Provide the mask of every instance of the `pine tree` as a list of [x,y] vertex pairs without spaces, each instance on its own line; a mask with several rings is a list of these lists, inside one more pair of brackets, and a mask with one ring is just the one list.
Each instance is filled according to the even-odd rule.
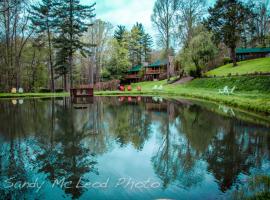
[[52,31],[54,27],[53,19],[54,17],[54,9],[56,5],[54,0],[43,0],[37,5],[33,5],[31,6],[32,10],[30,11],[31,15],[32,29],[34,29],[37,34],[43,34],[45,33],[47,35],[49,55],[49,65],[51,84],[51,91],[55,92],[53,91],[55,90],[54,81],[54,72],[53,65],[52,38]]
[[153,43],[153,41],[152,37],[148,34],[144,34],[143,39],[143,52],[144,62],[150,62],[151,60],[151,55]]
[[[95,15],[93,14],[94,10],[95,3],[89,6],[81,5],[79,0],[59,0],[59,4],[57,7],[57,11],[58,17],[54,20],[55,24],[57,24],[56,31],[57,36],[54,41],[55,42],[55,46],[58,50],[58,56],[56,57],[60,58],[58,64],[58,68],[63,69],[64,66],[66,69],[60,71],[69,73],[70,85],[71,89],[73,86],[73,59],[75,51],[80,51],[81,55],[89,54],[91,45],[90,44],[86,44],[81,41],[81,38],[91,25],[91,20]],[[60,56],[59,54],[64,54]],[[66,79],[66,74],[64,76]]]
[[117,40],[120,44],[124,38],[124,36],[127,31],[125,26],[119,25],[118,24],[116,31],[115,29],[114,38],[117,39]]
[[214,7],[209,9],[209,15],[208,19],[205,24],[214,34],[216,42],[223,42],[230,50],[231,54],[231,58],[235,66],[237,65],[236,60],[236,55],[235,51],[237,44],[240,40],[240,37],[244,30],[244,23],[250,14],[251,10],[240,1],[238,0],[218,0],[214,6]]

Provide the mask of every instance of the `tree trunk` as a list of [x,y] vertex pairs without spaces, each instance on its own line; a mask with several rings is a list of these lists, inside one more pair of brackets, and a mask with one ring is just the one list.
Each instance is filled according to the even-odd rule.
[[64,77],[64,88],[66,92],[68,91],[67,86],[67,76],[65,72]]
[[51,80],[51,91],[54,92],[55,92],[54,77],[53,63],[52,60],[52,48],[51,41],[50,30],[49,25],[47,20],[47,34],[48,38],[49,50],[49,64]]
[[234,67],[237,66],[237,62],[236,57],[235,47],[231,47],[230,50],[231,58],[233,62],[233,65]]

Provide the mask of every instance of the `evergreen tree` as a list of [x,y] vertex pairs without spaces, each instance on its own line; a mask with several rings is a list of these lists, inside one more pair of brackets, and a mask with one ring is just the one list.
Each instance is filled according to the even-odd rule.
[[54,72],[53,65],[52,38],[52,31],[54,27],[53,19],[54,17],[53,10],[56,5],[54,1],[55,0],[43,0],[37,5],[33,5],[31,6],[32,10],[30,11],[31,15],[32,28],[34,29],[36,33],[41,34],[42,34],[46,33],[48,42],[49,65],[51,84],[51,91],[53,91],[53,93],[55,88],[54,83]]
[[244,29],[244,23],[246,19],[250,14],[250,9],[246,7],[243,3],[238,0],[218,0],[214,6],[214,7],[209,9],[209,17],[206,23],[206,25],[209,29],[213,31],[216,41],[224,43],[230,50],[231,54],[231,58],[235,66],[237,65],[236,60],[236,55],[235,51],[237,44],[240,40],[241,35]]
[[114,37],[119,43],[123,40],[124,36],[124,35],[127,31],[125,26],[119,25],[118,24],[116,31],[115,29]]
[[[55,42],[55,46],[58,50],[58,54],[64,54],[62,55],[58,55],[59,61],[57,65],[61,68],[66,67],[66,69],[60,71],[65,72],[69,72],[70,87],[73,87],[73,61],[74,53],[79,50],[82,55],[90,52],[89,48],[92,46],[90,44],[86,44],[81,41],[81,38],[91,24],[91,19],[95,16],[93,13],[95,4],[88,6],[81,5],[79,0],[60,0],[57,8],[57,12],[59,15],[55,20],[56,25],[57,23],[56,32],[57,36],[54,41]],[[64,77],[66,78],[66,73]]]
[[151,53],[153,44],[153,40],[151,36],[150,35],[146,33],[145,35],[144,33],[143,40],[143,52],[144,62],[150,62],[151,60]]

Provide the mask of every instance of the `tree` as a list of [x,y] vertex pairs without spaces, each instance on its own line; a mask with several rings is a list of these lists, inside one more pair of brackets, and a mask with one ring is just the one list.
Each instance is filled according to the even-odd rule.
[[116,39],[112,39],[110,43],[111,47],[110,46],[111,52],[110,58],[109,60],[107,69],[111,75],[111,78],[116,78],[118,79],[126,73],[131,64],[129,60],[129,54],[126,42],[119,43]]
[[152,37],[148,34],[146,33],[145,35],[144,33],[142,45],[143,47],[143,52],[144,62],[150,62],[151,60],[151,55],[153,43],[153,41]]
[[194,36],[187,45],[187,47],[183,49],[182,53],[180,55],[180,61],[183,66],[184,66],[185,70],[190,69],[190,66],[195,66],[195,71],[191,70],[191,71],[195,72],[191,75],[196,76],[201,76],[201,70],[207,66],[208,62],[212,60],[214,58],[218,51],[216,46],[215,45],[212,41],[212,33],[209,32],[204,30],[200,30],[200,27],[197,27],[197,35]]
[[116,31],[115,29],[114,38],[117,39],[118,42],[121,42],[123,40],[124,36],[124,35],[127,31],[125,26],[119,25],[118,24]]
[[206,12],[206,0],[183,0],[181,1],[180,2],[179,10],[177,13],[177,21],[179,28],[179,33],[181,41],[181,42],[184,46],[188,44],[194,35],[194,28],[201,22],[202,18]]
[[152,16],[151,17],[154,26],[158,31],[158,36],[161,43],[160,43],[162,47],[164,47],[168,52],[168,50],[171,46],[173,41],[174,29],[176,17],[177,12],[179,8],[179,0],[157,0],[155,3]]
[[61,0],[55,11],[60,15],[55,19],[57,37],[54,40],[55,46],[58,50],[58,54],[64,54],[65,58],[63,55],[58,55],[58,57],[64,57],[58,61],[64,62],[58,64],[63,67],[68,67],[64,70],[69,72],[70,87],[73,87],[73,59],[75,51],[80,51],[81,54],[85,55],[86,53],[90,53],[89,47],[91,47],[91,44],[86,44],[81,41],[81,38],[88,29],[88,27],[92,25],[90,22],[95,15],[93,13],[95,4],[88,6],[81,5],[79,0],[72,0],[64,1],[66,0]]
[[243,25],[247,17],[250,13],[250,9],[246,7],[243,3],[238,0],[218,0],[215,4],[213,8],[209,8],[209,16],[206,22],[206,26],[211,30],[212,30],[214,34],[215,40],[219,42],[223,42],[230,50],[231,58],[233,61],[234,66],[237,66],[236,55],[235,50],[238,42],[239,42],[241,34],[243,31]]
[[54,73],[53,64],[52,37],[52,29],[54,28],[53,21],[54,14],[53,11],[55,4],[52,0],[42,0],[37,6],[32,4],[31,9],[32,7],[31,14],[31,19],[33,26],[32,28],[39,34],[46,33],[48,42],[48,47],[49,53],[48,51],[49,63],[48,61],[49,65],[51,84],[51,90],[53,93],[55,89],[54,82]]

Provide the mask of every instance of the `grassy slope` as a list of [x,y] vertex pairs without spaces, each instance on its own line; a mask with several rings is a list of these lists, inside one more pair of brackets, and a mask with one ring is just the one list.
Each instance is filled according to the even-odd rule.
[[239,74],[240,75],[244,74],[248,74],[257,72],[270,73],[270,57],[266,58],[263,58],[245,61],[239,62],[237,67],[233,67],[233,65],[232,64],[228,64],[215,69],[208,72],[204,75],[211,76],[215,76],[213,75],[220,76],[225,76],[229,74],[230,73],[233,75]]
[[[134,88],[139,85],[143,88],[141,92],[134,91],[128,92],[113,91],[103,92],[98,92],[95,94],[102,95],[160,95],[174,97],[181,96],[185,97],[203,99],[216,102],[249,110],[270,113],[270,93],[269,89],[264,91],[264,88],[270,87],[270,79],[266,79],[266,81],[264,77],[257,77],[248,83],[250,87],[248,91],[244,88],[245,82],[243,82],[244,76],[242,80],[238,80],[240,84],[236,84],[232,79],[234,78],[217,78],[197,79],[187,84],[183,85],[164,85],[163,91],[153,91],[153,86],[156,85],[165,84],[167,81],[147,82],[132,84],[133,89]],[[235,94],[230,96],[222,95],[218,94],[218,88],[222,88],[222,85],[226,85],[230,86],[235,84],[237,88],[240,87],[240,89],[236,89]]]

